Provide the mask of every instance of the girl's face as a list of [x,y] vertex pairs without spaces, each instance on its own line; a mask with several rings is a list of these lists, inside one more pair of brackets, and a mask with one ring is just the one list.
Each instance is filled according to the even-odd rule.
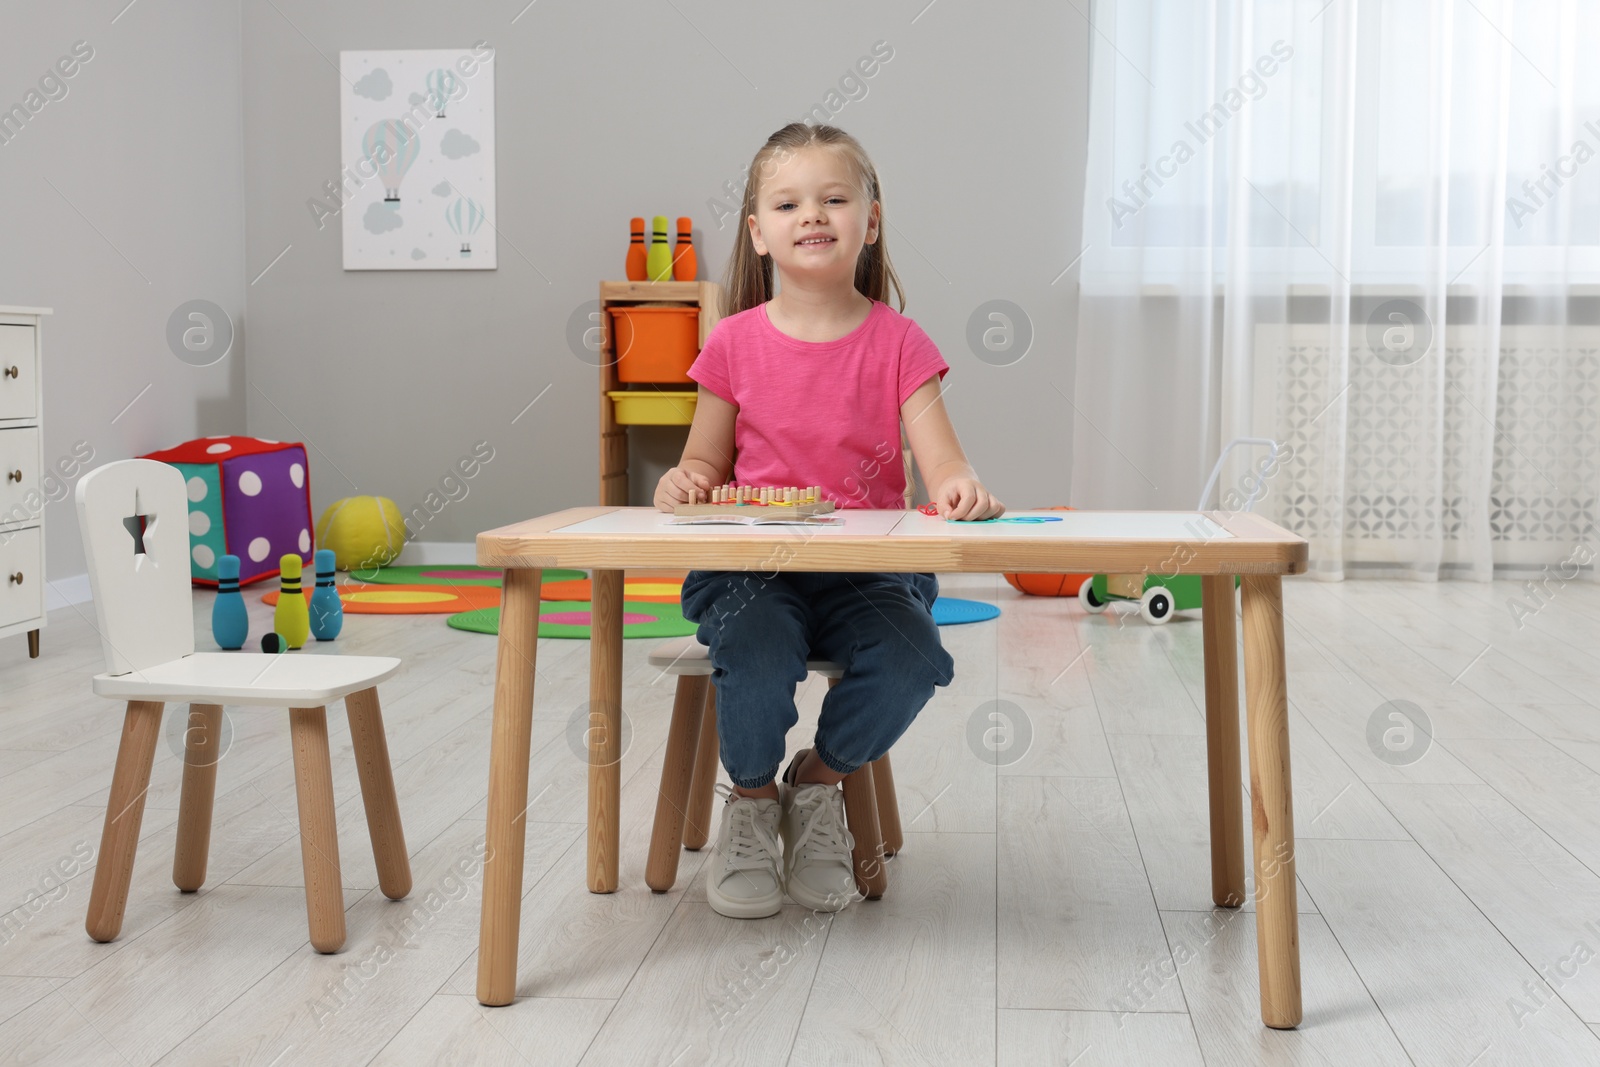
[[880,204],[866,199],[844,154],[834,149],[814,146],[774,155],[758,175],[759,184],[754,213],[746,220],[756,253],[770,256],[784,275],[828,280],[837,277],[852,281],[862,245],[877,241]]

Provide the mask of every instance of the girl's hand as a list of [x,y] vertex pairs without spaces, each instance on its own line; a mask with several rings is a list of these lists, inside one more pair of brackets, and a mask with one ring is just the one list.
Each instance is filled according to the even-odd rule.
[[654,505],[663,512],[672,513],[677,505],[708,502],[712,487],[708,477],[679,466],[668,470],[659,481],[654,498]]
[[941,517],[950,520],[970,520],[975,521],[998,517],[1004,513],[1005,505],[990,494],[976,479],[956,478],[944,483],[933,501]]

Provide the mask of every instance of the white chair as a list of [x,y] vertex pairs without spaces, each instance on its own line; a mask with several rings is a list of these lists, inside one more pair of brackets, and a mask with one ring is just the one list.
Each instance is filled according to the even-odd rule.
[[157,461],[134,459],[106,464],[83,476],[76,489],[76,504],[107,671],[92,680],[95,694],[128,702],[86,920],[87,933],[98,942],[112,941],[120,933],[164,703],[190,703],[173,879],[180,891],[196,891],[205,881],[223,704],[289,708],[310,940],[317,952],[337,952],[346,938],[325,705],[344,697],[381,891],[392,900],[408,895],[412,881],[375,685],[396,673],[401,661],[394,658],[295,653],[195,652],[187,491],[179,469]]
[[[680,847],[698,851],[708,841],[719,757],[715,694],[708,648],[692,634],[656,645],[647,658],[650,664],[678,678],[647,864],[646,883],[657,892],[669,891],[677,879]],[[843,780],[847,825],[855,842],[853,855],[858,887],[867,899],[879,899],[888,887],[884,860],[902,849],[903,841],[890,759],[887,755],[859,768]],[[844,673],[841,665],[824,659],[807,659],[807,669],[825,675],[831,688]]]
[[[677,879],[680,847],[697,852],[709,838],[719,760],[715,694],[708,648],[692,634],[655,646],[648,658],[650,664],[678,678],[647,864],[646,883],[657,892],[669,891]],[[888,753],[844,778],[846,820],[855,844],[853,855],[858,887],[867,899],[879,899],[888,887],[884,861],[904,848],[890,757]],[[913,456],[903,423],[900,427],[905,487],[903,494],[904,508],[911,510],[915,489]],[[840,664],[822,659],[808,659],[806,667],[827,677],[831,688],[844,673]]]

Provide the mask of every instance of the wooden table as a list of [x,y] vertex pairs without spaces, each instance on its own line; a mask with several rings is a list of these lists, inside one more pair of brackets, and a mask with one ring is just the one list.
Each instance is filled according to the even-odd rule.
[[1246,901],[1239,763],[1234,576],[1240,576],[1257,909],[1261,1018],[1271,1028],[1292,1028],[1302,1019],[1281,576],[1306,571],[1307,542],[1255,514],[1214,512],[1012,512],[1006,518],[1052,515],[1062,521],[953,523],[912,511],[846,510],[842,527],[670,526],[656,509],[601,506],[569,509],[478,534],[478,564],[505,568],[496,667],[477,995],[483,1005],[508,1005],[515,996],[541,571],[550,568],[592,568],[591,710],[588,842],[588,884],[591,892],[613,892],[618,884],[623,576],[626,569],[665,568],[754,571],[1026,572],[1203,575],[1204,647],[1213,901],[1236,908]]

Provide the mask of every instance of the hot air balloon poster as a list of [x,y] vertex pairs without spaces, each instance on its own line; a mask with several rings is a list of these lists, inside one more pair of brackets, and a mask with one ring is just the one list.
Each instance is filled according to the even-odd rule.
[[481,42],[461,49],[341,51],[341,171],[309,204],[320,225],[334,212],[341,215],[345,270],[442,269],[496,269],[493,49]]

